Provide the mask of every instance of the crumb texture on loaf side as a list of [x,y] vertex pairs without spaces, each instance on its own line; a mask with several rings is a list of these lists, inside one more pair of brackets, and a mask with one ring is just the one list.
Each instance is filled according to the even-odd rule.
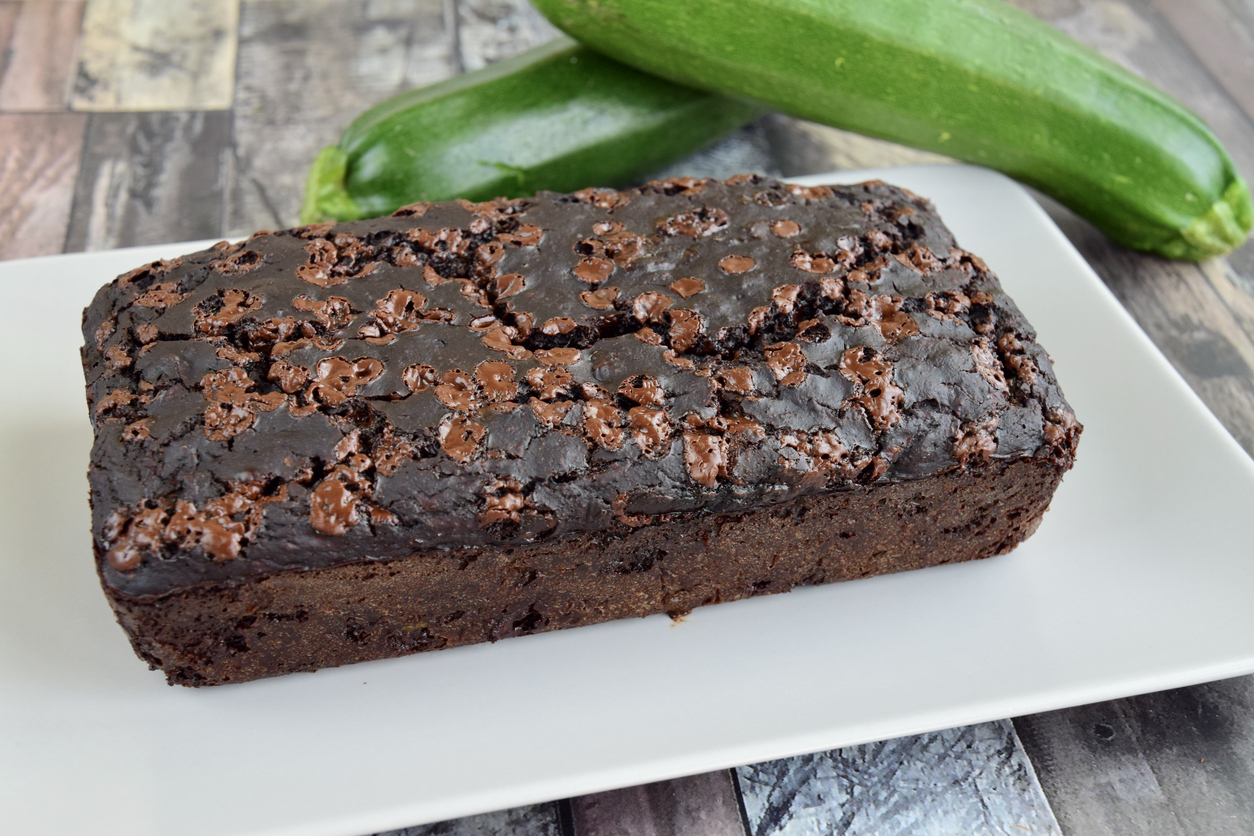
[[200,585],[181,593],[142,600],[120,597],[113,603],[140,657],[165,672],[170,683],[193,686],[224,684],[657,613],[679,616],[697,607],[813,585],[982,558],[1009,551],[1036,528],[1062,474],[1041,460],[1022,459],[969,470],[953,470],[933,478],[803,497],[791,503],[730,516],[708,515],[696,520],[660,523],[617,535],[583,532],[564,539],[512,547],[492,546],[423,552],[410,557],[277,574],[242,585]]

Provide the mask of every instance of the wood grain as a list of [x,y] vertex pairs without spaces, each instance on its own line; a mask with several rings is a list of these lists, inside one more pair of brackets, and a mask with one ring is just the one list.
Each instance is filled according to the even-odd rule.
[[381,833],[374,836],[562,836],[557,803],[549,802],[426,825],[415,826]]
[[1010,721],[999,721],[736,768],[752,836],[806,836],[810,834],[943,836],[1021,833],[1039,836],[1061,833]]
[[570,800],[574,836],[744,836],[745,830],[732,776],[727,770],[578,797]]
[[59,111],[66,109],[69,80],[74,63],[83,10],[82,2],[26,3],[21,4],[20,12],[13,24],[11,38],[7,39],[6,59],[0,74],[0,112]]
[[24,4],[18,0],[0,0],[0,82],[4,77],[10,58],[10,48],[13,31]]
[[71,101],[72,109],[82,111],[212,110],[231,108],[235,61],[239,0],[89,0],[86,7]]
[[457,39],[461,71],[472,71],[513,55],[557,37],[560,33],[525,0],[448,0],[456,5]]
[[343,129],[369,106],[401,90],[428,84],[453,74],[456,56],[452,33],[446,27],[442,0],[396,0],[390,3],[358,3],[341,0],[273,0],[242,5],[236,99],[233,111],[234,155],[229,182],[226,232],[245,235],[259,228],[288,227],[297,223],[307,169],[321,148],[337,142]]
[[1079,835],[1104,833],[1126,836],[1233,836],[1254,831],[1254,678],[1239,678],[1021,718],[1014,721],[1065,834]]
[[221,236],[224,207],[223,189],[229,157],[231,120],[225,111],[201,112],[99,113],[90,116],[65,247],[66,251],[95,250],[152,243],[195,240]]
[[1190,47],[1203,64],[1249,117],[1254,119],[1254,32],[1220,0],[1191,0],[1187,4],[1175,0],[1154,0],[1154,7]]
[[773,151],[784,176],[793,176],[837,170],[849,170],[906,165],[933,164],[950,164],[957,162],[951,158],[831,127],[778,114],[773,114],[765,120]]
[[771,176],[782,176],[782,171],[773,137],[771,122],[774,117],[764,118],[733,132],[710,146],[645,177],[644,181],[679,176],[710,177],[725,179],[739,173],[756,173]]
[[87,117],[79,114],[0,114],[0,260],[59,253],[64,243]]

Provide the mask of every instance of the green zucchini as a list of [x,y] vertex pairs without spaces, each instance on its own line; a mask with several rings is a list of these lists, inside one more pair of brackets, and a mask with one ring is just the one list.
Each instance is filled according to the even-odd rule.
[[587,49],[566,38],[561,38],[486,68],[392,97],[363,113],[344,132],[338,145],[323,149],[309,172],[301,221],[349,220],[386,214],[409,202],[525,196],[540,190],[569,191],[589,186],[614,186],[630,182],[696,150],[763,113],[756,105],[719,95],[698,92],[637,71]]
[[1254,220],[1249,191],[1224,148],[1203,122],[1172,98],[1033,17],[995,0],[532,0],[555,25],[587,45],[625,63],[687,86],[755,99],[799,117],[925,149],[995,168],[1056,198],[1091,221],[1119,244],[1179,259],[1199,259],[1225,252],[1242,243]]

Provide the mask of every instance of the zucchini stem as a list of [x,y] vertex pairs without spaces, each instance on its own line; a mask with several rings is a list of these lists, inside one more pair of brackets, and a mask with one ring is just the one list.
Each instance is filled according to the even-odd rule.
[[1245,182],[1238,176],[1228,187],[1220,199],[1214,203],[1206,213],[1200,216],[1180,232],[1180,238],[1164,247],[1163,254],[1173,258],[1195,260],[1223,254],[1242,244],[1254,223],[1254,207],[1251,203],[1251,195]]
[[348,155],[339,146],[327,146],[319,153],[310,169],[306,184],[305,196],[300,215],[301,224],[362,219],[366,215],[349,194],[346,187]]

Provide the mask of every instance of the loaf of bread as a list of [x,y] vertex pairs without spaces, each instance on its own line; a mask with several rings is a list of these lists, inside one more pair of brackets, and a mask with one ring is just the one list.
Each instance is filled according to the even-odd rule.
[[227,683],[633,616],[686,612],[697,606],[816,584],[1002,554],[1033,532],[1073,457],[1080,430],[1030,326],[980,259],[958,248],[927,200],[877,181],[849,187],[798,187],[751,175],[724,181],[677,178],[626,191],[594,190],[524,199],[413,205],[383,219],[270,232],[129,272],[101,290],[85,313],[83,360],[95,437],[90,473],[95,557],[105,592],[139,656],[182,686]]

